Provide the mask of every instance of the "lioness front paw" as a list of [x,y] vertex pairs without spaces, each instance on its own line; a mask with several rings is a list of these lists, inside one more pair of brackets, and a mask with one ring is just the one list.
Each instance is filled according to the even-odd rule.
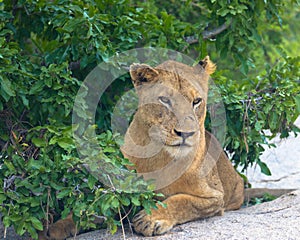
[[138,233],[140,233],[146,236],[160,235],[165,233],[171,229],[172,229],[174,224],[170,221],[162,217],[160,217],[157,214],[147,215],[145,211],[143,210],[138,213],[133,219],[133,224],[134,230]]

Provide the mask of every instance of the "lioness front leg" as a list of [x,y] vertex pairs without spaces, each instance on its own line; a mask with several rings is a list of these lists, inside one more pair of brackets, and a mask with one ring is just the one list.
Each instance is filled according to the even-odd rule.
[[219,196],[207,197],[203,198],[185,194],[178,194],[170,197],[163,201],[168,206],[165,208],[158,205],[158,209],[152,210],[151,214],[148,216],[144,210],[140,211],[133,219],[133,226],[136,232],[142,234],[146,236],[158,235],[163,234],[168,231],[176,225],[200,218],[207,217],[223,213],[223,207],[224,203],[222,194]]

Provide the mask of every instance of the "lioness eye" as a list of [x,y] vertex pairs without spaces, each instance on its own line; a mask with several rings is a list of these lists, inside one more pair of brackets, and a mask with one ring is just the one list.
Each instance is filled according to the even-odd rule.
[[202,98],[196,98],[193,102],[193,106],[195,107],[199,105],[202,101]]
[[167,97],[161,96],[158,98],[161,103],[165,105],[171,106],[171,102]]

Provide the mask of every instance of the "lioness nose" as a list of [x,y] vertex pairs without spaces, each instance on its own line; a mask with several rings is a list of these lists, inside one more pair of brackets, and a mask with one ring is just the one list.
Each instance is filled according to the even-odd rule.
[[174,128],[174,132],[175,132],[177,136],[183,137],[181,138],[186,139],[191,136],[195,134],[195,132],[182,132],[175,129]]

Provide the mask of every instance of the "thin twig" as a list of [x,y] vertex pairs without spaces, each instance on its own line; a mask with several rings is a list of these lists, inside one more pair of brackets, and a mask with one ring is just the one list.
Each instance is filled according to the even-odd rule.
[[4,239],[6,239],[7,231],[7,227],[5,225],[4,230]]
[[78,223],[77,221],[75,228],[75,233],[73,239],[74,240],[76,240],[76,238],[78,231]]
[[120,207],[118,207],[118,211],[120,219],[121,227],[122,229],[123,239],[126,240],[125,230],[124,227],[123,223],[122,219],[123,221],[120,209]]
[[51,191],[50,193],[50,188],[48,188],[47,197],[46,213],[46,228],[48,232],[49,226],[49,207],[50,197]]
[[115,188],[109,175],[107,174],[108,179],[110,183],[113,190],[114,191],[117,189]]
[[131,212],[133,208],[133,206],[132,206],[127,213],[126,212],[124,208],[122,206],[122,211],[123,209],[124,213],[126,213],[126,215],[121,219],[122,221],[126,218],[128,218],[128,216]]
[[[118,211],[120,219],[121,226],[123,235],[123,239],[126,240],[125,229],[124,230],[123,220],[120,209],[120,207],[118,207]],[[107,175],[108,179],[109,179],[110,183],[111,184],[114,191],[116,190],[115,186],[114,186],[112,181],[109,175]]]
[[[246,126],[246,122],[248,118],[248,109],[250,108],[251,102],[252,101],[248,101],[247,103],[246,101],[246,106],[244,115],[243,120],[243,138],[245,145],[247,154],[249,151],[249,147],[247,141],[245,130]],[[249,95],[248,100],[250,97]]]
[[127,218],[127,222],[128,221],[131,234],[133,234],[133,229],[132,229],[130,220],[128,216],[131,212],[133,210],[133,206],[131,207],[127,213],[126,212],[123,206],[122,205],[122,210],[125,211],[123,212],[127,214],[122,218],[122,220],[126,218]]
[[[7,228],[5,225],[4,227],[4,239],[6,239],[7,232]],[[8,217],[10,214],[10,207],[8,210]]]

